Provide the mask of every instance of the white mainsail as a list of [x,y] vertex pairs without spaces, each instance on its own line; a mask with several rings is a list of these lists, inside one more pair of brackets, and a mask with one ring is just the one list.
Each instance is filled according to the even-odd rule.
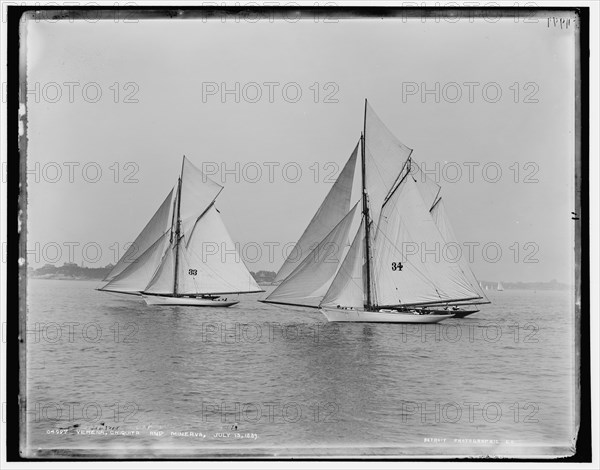
[[216,208],[213,204],[198,221],[186,240],[185,235],[180,246],[180,257],[178,281],[178,294],[193,294],[200,292],[215,294],[221,294],[241,292],[255,292],[261,290],[243,262],[236,245],[231,238]]
[[351,242],[349,238],[352,227],[357,225],[358,202],[346,215],[302,262],[267,298],[266,302],[314,307],[318,307],[332,282],[345,256]]
[[[109,282],[100,289],[117,292],[155,294],[166,296],[262,292],[241,258],[214,204],[222,187],[210,179],[184,157],[177,192],[173,198],[173,190],[136,240],[145,250],[137,256],[133,263],[126,263],[124,256],[115,267],[126,266],[114,275],[111,271]],[[149,241],[155,236],[155,240],[148,246]]]
[[458,300],[468,300],[480,297],[466,278],[458,264],[445,258],[441,252],[445,242],[430,214],[413,179],[409,176],[403,180],[382,210],[379,225],[374,236],[373,259],[373,283],[375,291],[374,296],[377,305],[389,306]]
[[346,164],[321,205],[306,228],[304,232],[287,258],[275,277],[274,282],[280,282],[291,274],[302,262],[311,251],[336,225],[349,211],[359,144],[357,144]]

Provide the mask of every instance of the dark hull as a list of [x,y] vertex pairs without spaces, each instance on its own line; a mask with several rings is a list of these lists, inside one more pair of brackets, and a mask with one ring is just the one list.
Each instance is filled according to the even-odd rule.
[[480,311],[477,309],[462,309],[456,310],[448,309],[450,310],[442,309],[427,309],[427,311],[437,314],[446,314],[450,313],[453,314],[454,318],[464,318]]

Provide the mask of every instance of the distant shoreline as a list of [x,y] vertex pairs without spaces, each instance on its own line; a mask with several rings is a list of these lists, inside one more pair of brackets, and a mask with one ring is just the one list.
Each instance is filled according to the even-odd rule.
[[[111,265],[103,267],[95,268],[91,268],[80,266],[74,263],[66,263],[62,266],[56,266],[49,264],[37,269],[28,269],[28,278],[35,279],[74,280],[86,280],[103,281],[115,266]],[[497,287],[500,283],[505,290],[572,290],[573,286],[561,283],[555,280],[547,282],[521,282],[489,281],[481,280],[481,286],[485,292],[491,291],[498,292]],[[255,272],[250,272],[258,284],[265,287],[273,286],[276,275],[275,271],[269,271],[262,270]]]
[[[517,283],[518,286],[511,285],[511,283],[504,284],[504,291],[518,291],[522,290],[533,291],[562,291],[574,289],[573,287],[566,284],[548,282],[550,283]],[[28,279],[58,280],[61,281],[102,281],[104,277],[67,276],[69,275],[52,274],[38,275],[30,273]],[[257,282],[260,287],[269,287],[277,285],[275,283],[269,282]],[[502,292],[495,289],[485,291],[486,292]]]

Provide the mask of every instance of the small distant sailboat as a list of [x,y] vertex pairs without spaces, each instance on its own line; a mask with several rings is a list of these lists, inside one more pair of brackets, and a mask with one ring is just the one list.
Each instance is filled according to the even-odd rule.
[[504,288],[501,282],[499,282],[497,286],[497,291],[504,291]]
[[237,304],[238,300],[228,300],[222,295],[264,292],[258,285],[240,257],[215,205],[215,201],[223,187],[211,180],[197,168],[184,155],[180,177],[176,185],[169,193],[157,211],[130,247],[104,279],[107,283],[98,290],[119,293],[141,295],[148,305],[171,305],[209,307],[227,307]]
[[[443,258],[434,260],[410,253],[409,249],[457,244],[440,195],[441,187],[423,173],[411,156],[413,151],[396,139],[365,101],[364,130],[349,159],[323,202],[274,279],[280,283],[263,302],[277,304],[319,308],[330,322],[434,323],[456,316],[466,316],[479,310],[461,308],[489,302],[464,258],[454,261]],[[358,202],[351,207],[359,149],[361,182]]]

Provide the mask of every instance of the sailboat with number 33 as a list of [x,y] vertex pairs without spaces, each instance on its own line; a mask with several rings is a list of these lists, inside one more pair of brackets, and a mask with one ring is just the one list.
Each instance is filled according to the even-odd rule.
[[141,295],[148,305],[172,305],[206,307],[227,307],[237,304],[238,300],[228,300],[224,295],[262,292],[241,258],[215,206],[215,202],[223,187],[211,180],[197,168],[184,155],[180,176],[175,187],[171,190],[155,214],[105,279],[107,283],[98,290],[119,293]]
[[[421,256],[419,249],[445,246],[458,244],[443,204],[440,186],[425,174],[412,157],[412,150],[400,142],[388,129],[365,100],[364,128],[359,140],[336,181],[275,278],[279,284],[263,302],[277,304],[318,308],[331,322],[435,323],[456,316],[463,317],[478,311],[475,305],[489,303],[467,262],[462,258]],[[357,202],[352,206],[356,175],[360,166],[360,194],[355,194]]]

